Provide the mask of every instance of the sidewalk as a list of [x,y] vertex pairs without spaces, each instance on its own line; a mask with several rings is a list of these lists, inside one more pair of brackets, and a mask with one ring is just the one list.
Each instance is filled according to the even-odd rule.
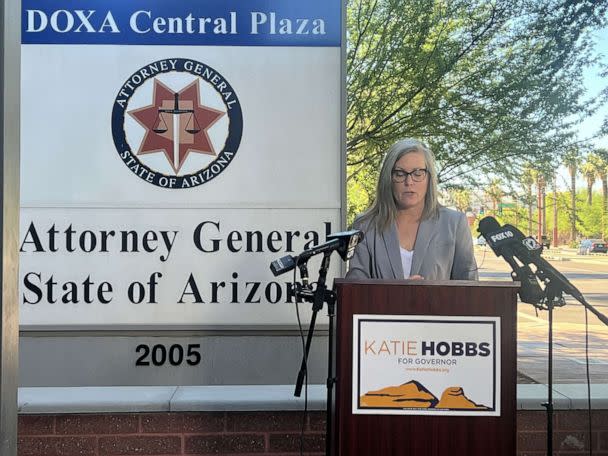
[[[518,383],[546,383],[548,379],[548,352],[547,348],[548,328],[548,313],[542,310],[535,315],[528,308],[520,307],[522,311],[518,312]],[[587,382],[585,344],[585,330],[584,319],[579,322],[565,321],[559,310],[554,314],[553,379],[553,383],[570,384],[583,384]],[[589,329],[589,376],[592,384],[608,384],[608,328],[596,320],[591,315]],[[608,274],[608,254],[579,255],[578,249],[560,245],[558,248],[544,249],[543,258],[550,261],[575,261],[582,264],[605,265]],[[578,303],[567,298],[567,302],[575,308]],[[526,306],[520,302],[519,306]],[[608,283],[605,290],[608,291]]]
[[[518,383],[548,383],[548,316],[546,311],[539,312],[537,316],[519,310],[518,315]],[[579,384],[587,382],[585,339],[585,324],[566,321],[560,321],[560,315],[554,313],[553,340],[553,382],[564,384]],[[608,384],[608,351],[606,347],[608,340],[608,327],[599,322],[595,322],[590,317],[589,332],[589,372],[590,382],[596,384]]]
[[577,260],[585,263],[600,264],[604,264],[608,267],[608,254],[598,253],[594,253],[587,255],[581,255],[578,253],[578,249],[565,246],[561,246],[554,248],[544,249],[542,255],[546,260],[563,261]]

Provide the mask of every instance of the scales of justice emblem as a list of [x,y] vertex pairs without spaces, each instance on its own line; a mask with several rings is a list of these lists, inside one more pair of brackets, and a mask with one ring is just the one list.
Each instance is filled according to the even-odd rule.
[[217,156],[209,134],[209,129],[226,113],[200,104],[199,81],[194,82],[179,92],[174,92],[155,78],[153,101],[151,105],[128,112],[140,125],[146,129],[146,133],[137,152],[138,156],[153,153],[164,153],[168,161],[177,175],[190,153],[196,153]]
[[242,132],[242,112],[234,90],[220,74],[202,63],[184,59],[170,59],[150,64],[132,75],[123,86],[114,104],[112,128],[115,144],[119,155],[132,172],[146,181],[165,188],[188,188],[200,185],[214,178],[226,168],[234,157],[239,146]]

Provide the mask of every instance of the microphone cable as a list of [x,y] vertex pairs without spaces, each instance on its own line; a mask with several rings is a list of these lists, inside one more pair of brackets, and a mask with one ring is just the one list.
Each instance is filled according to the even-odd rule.
[[588,314],[588,310],[585,306],[585,349],[586,369],[587,391],[588,422],[589,448],[589,455],[592,456],[593,452],[592,431],[592,419],[591,396],[590,370],[589,353],[589,335]]
[[[593,434],[591,388],[589,352],[589,332],[588,311],[592,311],[604,324],[608,325],[608,318],[588,303],[580,291],[564,276],[547,261],[540,256],[542,246],[537,258],[531,253],[528,258],[520,258],[516,250],[513,256],[517,257],[522,263],[535,265],[534,275],[546,286],[542,290],[544,297],[538,301],[534,300],[524,301],[520,292],[520,300],[531,303],[535,306],[538,316],[538,309],[549,310],[553,307],[560,307],[566,304],[562,293],[568,294],[585,307],[585,356],[587,391],[587,410],[589,445],[589,454],[593,455]],[[539,247],[537,241],[530,245],[526,242],[528,238],[515,227],[508,225],[501,227],[493,217],[487,217],[479,222],[484,223],[485,229],[479,230],[485,238],[485,234],[498,233],[490,237],[495,241],[501,241],[507,238],[512,238],[517,242],[521,241],[516,237],[519,233],[522,237],[521,242],[530,251],[535,250]],[[501,256],[511,264],[502,251],[498,251],[490,244],[497,256]],[[557,288],[551,289],[552,281],[557,282]],[[555,298],[558,298],[557,303],[553,302]],[[505,228],[511,231],[504,232]],[[527,296],[531,298],[536,296]]]
[[[308,377],[307,368],[306,343],[300,314],[299,303],[297,273],[298,268],[296,266],[293,271],[292,289],[295,290],[295,308],[298,327],[302,348],[302,359],[304,370],[304,408],[302,412],[301,425],[299,441],[299,452],[300,456],[303,456],[304,446],[304,437],[308,407]],[[295,264],[297,265],[299,261],[300,255],[298,255],[295,260]]]

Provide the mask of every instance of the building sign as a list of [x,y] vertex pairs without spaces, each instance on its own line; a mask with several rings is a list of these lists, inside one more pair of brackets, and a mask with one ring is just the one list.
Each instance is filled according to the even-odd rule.
[[98,0],[41,2],[33,0],[23,0],[22,5],[22,44],[85,44],[207,46],[264,46],[339,47],[341,42],[341,2],[313,0],[306,2],[291,0],[249,0],[245,2],[234,0],[176,0],[169,2],[149,0],[133,0],[125,2]]
[[500,317],[480,317],[353,315],[353,414],[428,415],[500,416]]
[[[20,294],[22,324],[29,328],[59,327],[67,329],[154,326],[244,326],[293,325],[294,321],[292,276],[274,278],[269,269],[270,261],[325,241],[327,234],[342,229],[343,123],[342,2],[315,0],[230,0],[38,1],[22,1],[21,184]],[[341,269],[336,255],[330,273],[335,277]]]

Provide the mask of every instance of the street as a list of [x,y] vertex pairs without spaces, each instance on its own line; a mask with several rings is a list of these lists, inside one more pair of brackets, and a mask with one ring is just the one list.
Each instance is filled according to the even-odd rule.
[[[554,348],[554,356],[553,379],[554,383],[586,383],[585,352],[585,306],[567,295],[565,306],[554,309],[554,328],[553,332]],[[590,305],[608,317],[608,255],[601,254],[580,256],[572,249],[551,249],[544,252],[543,257],[572,282],[583,294]],[[548,332],[547,311],[537,311],[533,305],[518,302],[518,383],[547,383],[547,337]],[[589,329],[589,354],[591,383],[608,383],[608,328],[592,313],[588,311]],[[475,252],[481,280],[510,280],[510,266],[501,258],[496,257],[489,247],[475,246]]]

